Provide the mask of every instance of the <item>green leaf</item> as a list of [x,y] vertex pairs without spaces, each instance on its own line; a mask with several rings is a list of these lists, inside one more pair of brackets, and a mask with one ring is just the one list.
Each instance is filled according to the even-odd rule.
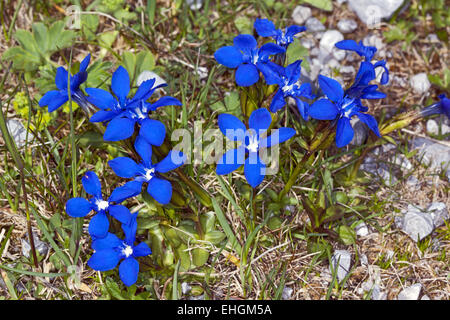
[[303,60],[302,65],[306,70],[310,70],[310,67],[308,62],[306,58],[307,57],[309,56],[309,50],[301,45],[300,40],[296,38],[295,38],[288,48],[286,53],[287,59],[287,64],[290,64],[298,60]]
[[333,9],[333,5],[331,0],[303,0],[303,2],[307,3],[317,8],[327,11],[332,11]]
[[196,248],[192,250],[192,257],[194,265],[198,267],[203,266],[207,261],[209,257],[209,252],[206,250],[202,248]]
[[253,24],[251,20],[248,17],[244,16],[238,16],[234,21],[235,24],[237,29],[238,29],[239,33],[244,34],[253,34]]
[[216,230],[212,230],[214,231],[209,231],[209,232],[205,234],[205,241],[208,241],[215,245],[217,245],[226,238],[226,236],[223,232]]
[[338,233],[340,238],[345,245],[350,245],[355,243],[356,241],[356,235],[354,230],[348,226],[342,225],[338,227]]

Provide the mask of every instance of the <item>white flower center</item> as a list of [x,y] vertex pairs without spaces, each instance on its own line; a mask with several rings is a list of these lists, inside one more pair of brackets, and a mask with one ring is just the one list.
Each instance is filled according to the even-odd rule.
[[258,150],[259,144],[258,139],[256,135],[253,135],[249,137],[249,144],[247,145],[247,149],[251,152],[257,152]]
[[133,248],[131,246],[127,245],[122,249],[122,252],[125,256],[127,258],[131,255],[133,254]]
[[109,207],[109,203],[107,201],[103,200],[97,200],[96,203],[98,210],[98,211],[105,210]]
[[153,178],[155,170],[156,169],[152,168],[150,169],[146,169],[145,179],[148,181],[149,181]]

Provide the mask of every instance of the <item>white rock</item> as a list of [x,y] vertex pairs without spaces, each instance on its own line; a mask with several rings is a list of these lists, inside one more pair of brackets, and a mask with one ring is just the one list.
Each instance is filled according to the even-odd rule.
[[157,86],[162,84],[166,84],[167,82],[162,78],[158,75],[152,71],[144,70],[146,71],[142,71],[138,76],[136,82],[137,86],[140,86],[144,81],[149,80],[155,78],[155,81],[154,86]]
[[378,300],[376,301],[382,300],[386,300],[387,298],[387,294],[381,291],[381,289],[379,285],[375,284],[372,289],[372,293],[371,298],[373,300]]
[[333,253],[332,258],[332,267],[330,264],[330,271],[333,275],[333,272],[337,272],[337,279],[338,279],[340,283],[347,275],[350,270],[351,262],[351,255],[348,251],[344,250],[337,250]]
[[325,31],[326,29],[324,25],[316,18],[314,17],[310,17],[312,18],[307,19],[306,24],[307,30],[310,32],[316,32]]
[[369,264],[367,255],[363,254],[361,254],[360,257],[360,261],[361,265],[367,267]]
[[371,46],[375,47],[379,50],[383,49],[386,46],[382,38],[375,34],[370,34],[363,39],[363,44],[366,46]]
[[350,9],[352,9],[364,23],[370,27],[378,25],[382,19],[391,17],[396,10],[403,4],[404,0],[348,0]]
[[191,291],[192,287],[186,282],[182,282],[181,287],[182,294],[185,295],[189,293]]
[[341,66],[339,70],[341,72],[339,73],[353,75],[356,73],[356,69],[353,66],[349,65],[347,66]]
[[[321,50],[325,50],[328,54],[332,54],[335,47],[335,44],[340,41],[344,40],[344,35],[343,37],[342,33],[337,30],[327,30],[323,35],[320,42],[320,48]],[[338,51],[342,51],[344,50],[340,50]]]
[[357,22],[355,20],[349,19],[342,19],[344,20],[340,20],[337,24],[338,29],[343,33],[350,33],[356,30],[358,26]]
[[418,300],[422,287],[423,286],[419,283],[418,283],[404,289],[400,292],[398,296],[398,300]]
[[402,154],[397,154],[399,155],[394,155],[392,162],[397,165],[403,170],[407,171],[412,169],[413,167],[410,161]]
[[411,176],[410,175],[406,181],[406,185],[410,188],[416,189],[420,184],[420,182],[416,176],[412,175]]
[[425,295],[423,296],[422,296],[421,300],[432,300],[428,297],[430,296]]
[[429,119],[426,124],[426,127],[427,133],[435,135],[438,135],[439,133],[439,127],[436,121],[432,119]]
[[450,147],[433,141],[426,138],[416,137],[411,143],[411,149],[416,149],[420,151],[416,154],[416,158],[426,165],[429,165],[432,169],[439,170],[442,168],[449,168],[450,160]]
[[282,299],[285,300],[289,300],[291,298],[293,291],[293,289],[289,287],[284,287],[283,290],[282,295]]
[[421,73],[414,76],[410,79],[410,84],[414,91],[419,94],[423,94],[427,92],[431,88],[431,84],[426,73]]
[[341,50],[335,47],[332,52],[333,56],[336,60],[341,61],[346,58],[347,52],[348,51],[342,50]]
[[388,186],[392,186],[396,184],[398,180],[397,179],[394,175],[392,175],[390,171],[389,171],[384,168],[378,168],[377,173],[383,182]]
[[356,146],[360,146],[364,144],[368,136],[368,131],[366,125],[360,121],[358,117],[353,117],[350,122],[354,130],[354,135],[352,141],[349,143]]
[[362,222],[355,227],[355,231],[357,236],[364,237],[368,235],[369,234],[369,230],[367,226],[364,222]]
[[189,5],[190,9],[194,11],[198,10],[202,7],[203,3],[203,0],[186,0],[186,4]]
[[[11,119],[7,119],[6,122],[7,127],[11,137],[12,137],[16,144],[18,148],[19,148],[25,145],[27,132],[25,128],[19,120]],[[32,135],[29,132],[28,137],[30,139]]]
[[433,232],[434,226],[432,217],[428,214],[420,211],[408,211],[403,218],[402,225],[402,230],[410,236],[412,240],[417,241],[418,239],[421,240]]
[[442,202],[434,202],[427,208],[426,212],[430,214],[433,221],[433,223],[435,227],[439,227],[442,225],[444,225],[444,221],[450,219],[449,213],[447,209],[446,204]]
[[315,41],[311,39],[305,38],[301,38],[300,42],[302,46],[306,48],[306,49],[310,49],[314,47],[315,45]]
[[301,25],[303,25],[306,21],[307,19],[311,17],[312,13],[312,12],[311,8],[303,6],[297,6],[294,10],[292,14],[292,18],[296,24]]

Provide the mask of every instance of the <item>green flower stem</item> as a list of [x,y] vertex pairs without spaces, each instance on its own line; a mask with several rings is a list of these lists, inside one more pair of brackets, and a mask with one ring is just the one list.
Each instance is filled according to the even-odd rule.
[[314,153],[309,151],[307,151],[304,155],[302,159],[298,164],[294,170],[284,188],[281,192],[279,196],[279,200],[282,200],[283,198],[289,191],[292,187],[296,181],[303,168],[306,163]]

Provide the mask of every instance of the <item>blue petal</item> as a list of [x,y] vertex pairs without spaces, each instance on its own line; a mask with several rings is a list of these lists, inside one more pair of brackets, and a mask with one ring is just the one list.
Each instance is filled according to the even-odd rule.
[[268,60],[269,56],[277,54],[284,53],[286,50],[282,47],[273,43],[266,43],[260,48],[258,53],[259,57],[258,61],[263,61],[263,62]]
[[236,71],[235,77],[236,79],[236,83],[240,86],[247,87],[252,85],[259,81],[259,72],[255,65],[251,64],[245,64],[247,63],[239,65],[239,66]]
[[155,78],[152,78],[141,83],[133,98],[133,100],[138,100],[143,99],[141,100],[146,100],[150,97],[153,92],[152,88],[155,82]]
[[136,139],[136,140],[134,145],[135,149],[140,156],[143,161],[144,165],[147,167],[151,167],[152,163],[152,148],[151,144],[146,141],[143,137],[139,136]]
[[270,61],[268,63],[264,63],[258,62],[256,67],[260,70],[264,77],[265,81],[268,85],[276,85],[274,84],[282,85],[283,83],[282,77],[284,73],[284,69],[278,65]]
[[315,97],[312,93],[312,88],[310,83],[303,83],[300,87],[299,92],[299,96],[302,96],[308,99],[314,99]]
[[296,133],[295,129],[292,128],[282,127],[281,128],[274,130],[270,136],[261,140],[260,143],[261,148],[268,148],[270,147],[286,141],[293,137]]
[[271,112],[274,113],[281,109],[281,108],[285,106],[286,102],[284,98],[284,94],[282,90],[280,89],[279,89],[274,96],[271,102],[270,109]]
[[58,67],[56,73],[55,79],[55,83],[58,89],[63,90],[67,90],[68,88],[67,83],[69,74],[68,76],[68,74],[67,70],[63,67]]
[[308,103],[307,103],[296,97],[294,97],[295,101],[296,101],[297,107],[302,117],[305,121],[308,121],[309,117],[309,112],[308,107],[309,107]]
[[160,98],[159,100],[152,104],[151,105],[151,111],[153,111],[160,107],[167,106],[182,106],[182,103],[177,99],[173,97],[167,96]]
[[319,84],[324,93],[326,94],[328,98],[334,102],[339,102],[344,96],[344,91],[342,87],[339,82],[333,79],[326,77],[322,75],[319,75]]
[[381,135],[378,128],[378,124],[375,118],[372,116],[371,115],[358,112],[356,115],[357,115],[359,119],[369,127],[377,136],[381,138]]
[[69,216],[74,217],[83,217],[87,215],[92,209],[91,203],[87,200],[83,198],[78,197],[76,198],[72,198],[67,201],[66,206],[66,211]]
[[240,167],[245,163],[245,147],[238,147],[240,148],[230,150],[223,154],[223,155],[217,164],[216,173],[219,175],[223,175],[228,174],[236,170]]
[[106,249],[100,250],[95,252],[88,261],[87,263],[89,267],[97,271],[108,271],[114,269],[117,265],[120,260],[120,255],[116,250],[112,249]]
[[221,131],[227,138],[233,141],[243,141],[245,133],[247,129],[243,123],[236,116],[229,114],[220,114],[218,118],[218,124]]
[[260,108],[258,109],[253,111],[250,116],[249,119],[249,128],[255,130],[257,134],[261,135],[264,132],[269,128],[272,121],[272,117],[269,111],[265,108]]
[[109,196],[109,201],[119,203],[127,199],[135,196],[141,193],[142,189],[142,182],[136,181],[129,181],[122,186],[117,188],[113,190],[110,197]]
[[89,64],[91,56],[89,53],[82,61],[80,64],[79,68],[79,72],[83,72],[86,71],[87,68]]
[[166,131],[165,127],[163,123],[159,121],[151,119],[146,119],[142,122],[141,126],[140,133],[139,133],[146,141],[152,145],[159,146],[163,144],[166,132]]
[[85,90],[88,95],[87,100],[94,105],[102,110],[111,109],[117,104],[117,101],[109,92],[102,89],[96,88],[86,88]]
[[301,32],[303,32],[307,30],[307,28],[303,26],[299,26],[293,25],[287,28],[285,36],[288,37],[292,37],[297,34]]
[[128,287],[136,283],[136,282],[138,278],[139,268],[139,264],[137,260],[131,257],[129,257],[122,261],[120,265],[119,266],[119,273],[121,281]]
[[236,36],[233,41],[234,46],[238,49],[242,51],[247,54],[251,53],[251,50],[257,47],[257,42],[253,36],[248,34],[242,34],[237,36]]
[[39,106],[41,107],[46,106],[52,101],[60,95],[60,91],[56,90],[51,90],[53,91],[48,91],[39,101]]
[[133,120],[126,118],[121,118],[117,117],[110,121],[107,127],[103,137],[105,141],[118,141],[126,139],[132,136],[134,132],[134,127],[135,123]]
[[142,242],[133,248],[133,256],[136,257],[146,256],[151,254],[152,252],[149,246],[144,242]]
[[164,179],[161,179],[157,177],[153,177],[148,183],[147,192],[159,203],[164,205],[169,203],[172,197],[172,186],[170,182]]
[[335,104],[330,101],[326,99],[321,99],[313,103],[309,108],[308,113],[312,118],[320,120],[333,120],[338,116],[339,112],[339,111]]
[[127,224],[130,222],[131,214],[128,208],[122,205],[110,205],[109,208],[109,214],[122,223]]
[[95,237],[98,238],[103,238],[107,236],[109,227],[109,221],[107,215],[103,212],[99,212],[91,218],[88,229],[90,235]]
[[109,233],[103,238],[96,238],[92,241],[92,245],[91,246],[93,250],[98,251],[107,249],[111,249],[119,247],[122,245],[123,241],[116,236],[115,234]]
[[276,28],[273,22],[267,19],[261,19],[257,18],[254,23],[254,27],[258,35],[262,37],[272,37],[276,35]]
[[107,162],[111,168],[117,176],[124,178],[130,178],[134,177],[140,173],[140,168],[138,164],[136,164],[136,162],[130,158],[126,157],[118,157],[114,159]]
[[242,54],[236,47],[232,46],[227,46],[219,48],[214,54],[214,57],[218,63],[219,63],[229,68],[233,68],[233,69],[240,65],[243,61],[243,56]]
[[101,198],[101,184],[99,179],[95,172],[91,171],[87,171],[82,178],[82,183],[84,188],[87,193],[94,196],[98,198]]
[[246,159],[244,167],[244,172],[247,182],[254,188],[256,187],[263,181],[265,174],[266,169],[266,165],[262,162],[257,153],[250,153],[249,158]]
[[344,50],[348,50],[356,52],[362,55],[362,51],[361,48],[356,41],[352,40],[343,40],[341,41],[336,43],[335,46],[340,49]]
[[113,73],[111,85],[112,90],[119,99],[119,101],[123,104],[130,90],[130,80],[129,75],[127,71],[124,67],[120,66],[119,66],[117,70]]
[[87,72],[79,72],[73,76],[70,80],[71,80],[70,83],[71,93],[79,88],[79,86],[87,80],[87,76],[88,76]]
[[125,241],[128,245],[133,246],[135,241],[135,237],[137,229],[137,220],[138,212],[137,212],[133,214],[132,213],[128,224],[122,224],[122,230],[124,231],[125,237]]
[[171,150],[167,156],[154,167],[157,172],[164,173],[171,171],[177,168],[183,164],[185,162],[186,158],[182,152],[175,150]]
[[59,108],[65,103],[68,101],[68,95],[67,91],[61,91],[60,90],[59,95],[54,96],[52,100],[48,103],[48,111],[51,112],[52,112]]
[[363,86],[368,85],[370,81],[374,80],[376,77],[376,75],[374,67],[371,63],[363,61],[361,64],[357,74],[355,78],[354,86]]
[[354,136],[354,131],[351,125],[350,120],[350,119],[346,117],[342,117],[342,118],[338,120],[337,126],[336,137],[336,146],[339,148],[343,147],[349,144],[352,140]]
[[285,69],[286,76],[288,79],[289,80],[288,85],[291,85],[295,83],[299,80],[301,73],[301,66],[302,60],[298,60],[293,63],[287,66]]
[[116,117],[117,115],[117,113],[112,111],[107,111],[101,110],[97,112],[88,120],[93,123],[98,122],[104,122],[109,121]]

